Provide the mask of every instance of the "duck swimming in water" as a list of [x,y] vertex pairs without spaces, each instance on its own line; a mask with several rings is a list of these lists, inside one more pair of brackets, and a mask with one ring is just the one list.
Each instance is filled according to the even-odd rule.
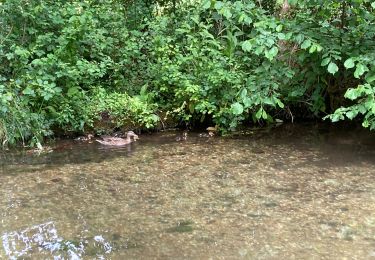
[[[137,135],[132,131],[130,131],[126,133],[126,139],[121,138],[117,137],[102,137],[103,140],[95,140],[98,142],[104,145],[113,146],[123,146],[131,143],[132,142],[137,140],[138,139],[139,139],[138,135]],[[133,140],[132,138],[133,136]]]

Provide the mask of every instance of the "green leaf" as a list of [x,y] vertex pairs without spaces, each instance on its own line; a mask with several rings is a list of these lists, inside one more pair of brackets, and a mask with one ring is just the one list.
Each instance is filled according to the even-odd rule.
[[242,105],[239,103],[237,102],[233,104],[232,103],[231,108],[232,112],[234,115],[238,115],[242,114],[244,109]]
[[323,59],[321,63],[321,66],[326,66],[331,62],[331,58],[330,57],[326,57],[328,58]]
[[349,118],[347,119],[350,119],[351,120],[357,116],[358,112],[357,110],[351,110],[347,112],[346,113],[345,115]]
[[76,87],[72,87],[68,89],[67,94],[68,97],[72,97],[78,93],[79,91],[80,90]]
[[360,78],[360,76],[362,76],[367,70],[368,72],[368,70],[367,66],[361,63],[359,63],[356,65],[356,69],[354,73],[354,77],[356,78]]
[[283,33],[278,33],[278,38],[281,40],[285,40],[286,39],[286,35]]
[[264,46],[259,46],[255,49],[254,53],[257,55],[260,55],[264,50]]
[[265,53],[266,58],[270,60],[271,61],[272,61],[274,57],[278,54],[278,48],[274,46],[274,48],[273,46],[270,50],[266,50]]
[[241,91],[240,95],[241,99],[245,99],[247,96],[248,92],[246,88],[245,88]]
[[309,39],[308,39],[304,41],[301,46],[302,49],[306,49],[310,47],[312,43]]
[[313,53],[317,51],[317,46],[318,45],[314,44],[310,47],[309,52],[309,53]]
[[279,107],[283,109],[284,108],[284,104],[280,99],[276,98],[275,97],[276,102]]
[[203,9],[209,9],[211,6],[211,0],[205,0],[203,3]]
[[224,5],[222,1],[218,1],[214,4],[216,5],[214,6],[216,10],[220,10],[223,6]]
[[228,8],[223,8],[222,11],[224,16],[228,19],[230,19],[232,16],[231,10]]
[[375,2],[371,3],[372,8],[374,8],[375,10]]
[[349,99],[352,100],[356,100],[354,99],[358,98],[359,94],[358,96],[358,90],[356,89],[351,88],[347,90],[344,96],[344,97]]
[[271,106],[275,106],[275,104],[274,100],[269,97],[266,97],[263,101],[263,103]]
[[298,42],[296,43],[301,44],[303,41],[305,37],[303,34],[299,34],[295,36],[294,35],[294,39]]
[[374,80],[375,82],[375,73],[373,74],[368,73],[366,76],[366,81],[369,83],[373,82]]
[[342,120],[344,119],[343,115],[338,113],[334,113],[334,115],[333,113],[331,117],[330,117],[332,122],[339,122],[337,121]]
[[258,119],[261,119],[264,109],[261,107],[257,112],[255,116],[257,120]]
[[278,25],[276,28],[276,32],[281,32],[283,28],[283,26],[282,25]]
[[190,103],[188,107],[189,107],[189,111],[192,115],[194,113],[195,109],[195,105],[192,103]]
[[361,104],[356,107],[358,107],[358,111],[362,114],[368,113],[367,112],[367,110],[365,106]]
[[276,56],[277,55],[279,50],[277,50],[279,49],[275,46],[271,48],[270,53],[272,56]]
[[246,24],[250,25],[253,21],[251,17],[247,16],[246,16],[244,20],[245,24]]
[[52,106],[47,106],[46,108],[49,112],[53,114],[57,114],[57,113],[56,109]]
[[151,120],[154,122],[158,122],[160,118],[159,117],[158,115],[154,114],[151,115]]
[[243,50],[248,52],[251,51],[252,47],[252,45],[249,40],[247,40],[242,43],[242,48]]
[[265,110],[263,110],[262,117],[262,118],[266,120],[268,117],[268,116]]
[[348,68],[349,69],[354,67],[355,65],[354,60],[351,58],[350,58],[346,60],[344,64],[345,68]]
[[330,62],[327,69],[329,73],[334,74],[339,70],[338,66],[333,62]]
[[24,95],[27,95],[35,97],[35,94],[34,90],[29,87],[28,87],[24,89],[23,92]]
[[243,102],[244,106],[247,108],[249,108],[251,106],[252,102],[250,98],[249,97],[245,97],[242,102]]

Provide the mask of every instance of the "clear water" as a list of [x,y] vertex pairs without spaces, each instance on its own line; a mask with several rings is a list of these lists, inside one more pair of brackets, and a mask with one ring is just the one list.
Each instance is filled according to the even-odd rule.
[[171,132],[140,136],[139,141],[123,148],[108,148],[96,143],[82,143],[71,141],[61,141],[51,145],[54,152],[38,155],[17,151],[1,153],[0,182],[0,259],[228,259],[336,259],[341,258],[366,259],[375,257],[375,135],[362,130],[310,125],[285,125],[269,130],[249,130],[247,134],[226,138],[214,138],[199,137],[197,133],[189,133],[187,141],[177,142],[175,138],[179,133]]

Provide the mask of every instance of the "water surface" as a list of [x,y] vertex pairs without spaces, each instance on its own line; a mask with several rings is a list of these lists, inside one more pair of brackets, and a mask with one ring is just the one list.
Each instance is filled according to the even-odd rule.
[[187,141],[176,142],[177,131],[142,136],[139,141],[123,148],[108,148],[96,143],[82,143],[71,141],[59,141],[52,145],[53,152],[38,156],[20,151],[5,152],[1,154],[0,171],[0,258],[19,259],[287,259],[353,258],[362,259],[375,258],[375,136],[363,130],[307,124],[303,125],[285,125],[269,130],[249,130],[247,134],[224,138],[199,137],[197,133],[189,133]]

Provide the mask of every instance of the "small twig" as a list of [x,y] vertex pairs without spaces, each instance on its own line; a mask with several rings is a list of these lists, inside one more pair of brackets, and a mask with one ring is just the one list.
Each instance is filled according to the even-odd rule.
[[4,41],[8,38],[11,33],[13,29],[13,27],[12,25],[8,34],[6,36],[0,43],[0,45],[4,43]]
[[258,0],[259,6],[261,9],[262,7],[262,1],[260,0]]
[[294,123],[294,117],[289,107],[290,106],[285,107],[287,108],[287,110],[291,117],[291,122]]
[[23,27],[23,33],[21,41],[23,45],[24,43],[25,37],[26,25],[25,23]]
[[162,125],[163,130],[165,130],[165,128],[166,130],[165,125],[160,115],[158,114],[160,121]]

